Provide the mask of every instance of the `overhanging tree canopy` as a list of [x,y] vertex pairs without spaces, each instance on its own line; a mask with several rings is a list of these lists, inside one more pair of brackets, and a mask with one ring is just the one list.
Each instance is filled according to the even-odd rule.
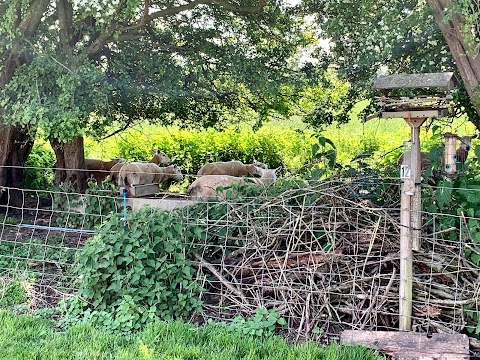
[[[306,46],[312,38],[306,35],[301,21],[287,8],[272,0],[239,1],[215,0],[196,0],[185,2],[158,0],[103,0],[99,1],[53,0],[0,0],[0,36],[1,70],[0,97],[2,132],[7,140],[0,145],[0,186],[11,185],[18,186],[21,170],[12,171],[2,165],[22,166],[31,147],[31,140],[37,129],[41,128],[54,147],[57,157],[57,166],[72,169],[84,168],[82,136],[86,133],[102,136],[113,126],[121,129],[137,119],[148,117],[168,121],[180,118],[185,121],[203,121],[207,126],[216,123],[223,108],[235,108],[247,105],[264,114],[271,110],[289,112],[278,99],[285,91],[293,97],[304,83],[313,80],[289,61],[302,46]],[[72,171],[58,180],[74,180],[79,188],[84,186],[84,173]],[[24,139],[21,153],[18,138]]]
[[[370,0],[348,1],[322,0],[305,0],[304,5],[307,12],[315,14],[317,23],[321,30],[322,36],[331,40],[330,52],[322,55],[325,62],[336,64],[340,74],[352,84],[352,98],[359,89],[370,89],[373,78],[382,67],[387,66],[390,73],[407,73],[456,71],[463,83],[469,96],[465,97],[459,92],[457,102],[469,115],[470,120],[480,129],[480,88],[480,57],[476,56],[480,45],[479,20],[479,5],[469,1],[451,0]],[[346,103],[344,110],[348,111],[354,102]],[[317,121],[322,122],[322,114],[318,111]]]

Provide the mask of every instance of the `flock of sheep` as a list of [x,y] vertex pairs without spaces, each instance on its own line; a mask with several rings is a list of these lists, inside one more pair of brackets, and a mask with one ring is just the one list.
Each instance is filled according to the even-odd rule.
[[[101,183],[110,175],[110,181],[119,186],[134,186],[150,184],[158,184],[184,181],[184,178],[180,168],[176,164],[170,165],[171,160],[164,152],[157,150],[149,162],[127,162],[123,159],[117,158],[107,161],[96,159],[85,159],[88,178],[94,178],[97,183]],[[195,198],[210,199],[224,195],[217,191],[219,187],[227,187],[233,184],[248,183],[265,186],[275,182],[278,169],[268,169],[265,164],[255,161],[251,164],[244,164],[239,161],[230,161],[226,162],[217,162],[209,163],[201,167],[197,174],[197,178],[188,189],[188,194]],[[456,151],[456,161],[464,163],[468,156],[472,140],[478,135],[457,137],[460,142],[460,146]],[[421,152],[421,169],[425,170],[430,164],[428,157],[428,152]],[[407,152],[400,156],[397,163],[400,165],[409,160],[411,153]]]
[[[174,164],[170,166],[171,160],[164,152],[157,150],[149,162],[127,162],[121,158],[116,158],[109,161],[104,161],[97,159],[85,159],[88,177],[93,179],[98,183],[102,183],[109,175],[111,182],[119,186],[134,186],[150,184],[158,184],[182,181],[184,177],[179,167]],[[203,199],[209,199],[223,196],[217,192],[217,188],[229,186],[233,184],[239,184],[243,182],[266,186],[276,181],[276,175],[279,169],[268,169],[266,165],[256,161],[252,164],[244,164],[239,161],[230,161],[226,162],[217,162],[209,163],[201,167],[197,174],[198,178],[188,187],[188,194],[194,198]]]

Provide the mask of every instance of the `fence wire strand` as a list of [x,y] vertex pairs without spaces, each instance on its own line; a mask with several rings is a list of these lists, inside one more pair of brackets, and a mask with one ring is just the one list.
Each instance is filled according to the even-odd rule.
[[[319,331],[334,335],[345,329],[394,330],[398,328],[399,304],[399,244],[400,234],[399,213],[395,196],[382,194],[385,206],[381,207],[364,198],[352,196],[352,182],[334,181],[310,184],[301,189],[290,189],[269,198],[258,197],[225,199],[217,202],[204,202],[201,213],[184,204],[173,211],[188,225],[202,229],[202,241],[185,245],[195,249],[196,254],[192,260],[197,271],[196,278],[206,290],[202,295],[203,311],[197,318],[232,319],[238,315],[251,315],[257,307],[275,309],[288,321],[289,328],[294,330],[297,339]],[[4,282],[19,274],[28,273],[32,279],[30,307],[37,308],[54,306],[64,297],[75,293],[76,280],[71,271],[76,254],[86,241],[95,234],[95,226],[104,221],[110,212],[123,217],[122,197],[118,193],[87,194],[7,188],[3,188],[5,203],[0,205],[1,222],[0,241],[0,279]],[[414,267],[413,330],[421,332],[445,332],[452,333],[464,331],[467,323],[465,308],[479,312],[479,269],[465,254],[478,249],[468,229],[467,221],[479,218],[423,212],[422,250],[414,253]],[[398,181],[388,180],[383,185],[389,187],[389,193],[399,194]],[[149,200],[156,207],[162,201],[168,201],[168,196]],[[10,192],[21,193],[20,202],[14,202]],[[443,226],[445,217],[453,220],[450,228]],[[177,204],[185,202],[187,198],[176,197]]]

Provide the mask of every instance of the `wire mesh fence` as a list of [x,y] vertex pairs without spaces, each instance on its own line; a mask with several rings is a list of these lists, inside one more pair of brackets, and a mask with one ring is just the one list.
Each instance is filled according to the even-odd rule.
[[[174,203],[165,203],[166,197],[135,200],[166,209],[182,219],[185,225],[198,228],[201,240],[185,245],[195,249],[196,254],[192,260],[197,270],[197,279],[205,290],[202,295],[203,311],[195,316],[197,320],[209,318],[231,319],[238,315],[251,315],[256,308],[276,309],[288,322],[289,328],[299,337],[312,333],[338,334],[342,329],[398,330],[399,298],[399,243],[400,231],[398,201],[399,181],[386,181],[375,187],[375,198],[358,181],[343,181],[315,182],[299,187],[290,186],[295,182],[284,180],[284,188],[273,194],[238,198],[234,192],[219,201],[192,201],[187,198],[176,198]],[[75,293],[77,280],[71,273],[76,254],[86,241],[95,234],[95,228],[111,213],[121,217],[125,216],[123,199],[117,191],[100,190],[94,193],[81,194],[67,191],[46,191],[4,188],[6,202],[0,206],[0,277],[5,280],[27,274],[32,279],[30,307],[37,308],[55,306],[59,300]],[[414,253],[414,273],[413,330],[424,332],[460,332],[478,325],[480,279],[476,258],[478,254],[476,235],[471,230],[471,222],[480,220],[472,217],[423,212],[422,250]],[[21,204],[10,202],[9,191],[21,192]]]

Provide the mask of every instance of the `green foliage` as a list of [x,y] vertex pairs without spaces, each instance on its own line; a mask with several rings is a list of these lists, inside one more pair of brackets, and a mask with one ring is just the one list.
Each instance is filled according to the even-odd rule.
[[[88,187],[85,191],[85,194],[77,194],[74,189],[73,185],[68,183],[63,185],[54,193],[53,200],[53,207],[58,211],[57,224],[63,227],[76,228],[81,227],[89,229],[93,229],[102,222],[103,222],[110,213],[118,213],[122,208],[122,199],[118,194],[118,187],[111,183],[108,177],[103,183],[99,185],[94,181],[87,182]],[[83,213],[78,212],[78,207],[83,207]]]
[[41,128],[46,137],[63,141],[70,140],[84,133],[85,129],[92,129],[101,133],[105,125],[96,118],[91,117],[92,111],[100,112],[107,107],[108,100],[105,96],[111,89],[104,77],[103,73],[84,57],[78,56],[66,60],[64,64],[60,64],[52,60],[51,56],[36,56],[31,62],[22,66],[16,70],[14,78],[0,92],[0,99],[3,104],[3,121],[8,124],[20,125],[26,127]]
[[5,279],[0,279],[0,283],[2,283],[3,287],[0,287],[0,308],[6,308],[11,307],[15,305],[19,305],[23,304],[27,301],[27,297],[26,293],[25,284],[17,280],[9,281]]
[[18,219],[17,219],[14,217],[3,214],[0,214],[0,223],[2,224],[15,225],[19,223]]
[[465,43],[469,46],[470,50],[469,55],[477,53],[480,49],[480,4],[474,2],[463,0],[453,0],[451,5],[448,9],[448,19],[460,15],[464,21],[460,30],[464,38]]
[[96,359],[103,360],[160,359],[164,360],[183,359],[227,360],[248,359],[252,360],[301,359],[336,360],[378,360],[383,358],[377,353],[357,346],[346,347],[333,344],[327,347],[320,347],[317,343],[309,342],[295,345],[289,344],[278,336],[257,338],[244,336],[213,325],[202,327],[180,322],[158,322],[131,336],[111,334],[96,329],[89,324],[78,324],[63,332],[58,332],[53,323],[29,316],[17,316],[9,312],[0,312],[0,358],[5,359],[34,358],[39,360],[48,359]]
[[111,331],[127,332],[141,330],[144,325],[157,319],[165,320],[189,317],[192,312],[200,309],[200,299],[201,287],[194,278],[196,272],[188,259],[191,249],[185,246],[187,237],[195,238],[196,234],[190,234],[189,229],[185,229],[180,220],[166,212],[145,207],[138,212],[129,214],[126,228],[123,220],[116,214],[110,215],[107,221],[100,226],[96,236],[88,240],[78,256],[74,274],[81,278],[77,296],[67,302],[65,323],[75,322],[79,319],[96,323]]
[[299,170],[303,173],[306,173],[309,180],[318,180],[332,174],[333,171],[336,165],[337,153],[336,147],[334,143],[320,133],[310,135],[314,140],[311,151],[311,154],[307,160],[306,164]]
[[[40,127],[48,137],[65,141],[86,133],[101,138],[109,131],[114,131],[147,119],[165,124],[176,124],[182,126],[220,126],[229,117],[241,117],[245,110],[253,110],[261,118],[266,119],[271,112],[288,115],[297,109],[296,104],[304,89],[317,83],[317,73],[304,71],[298,60],[302,50],[316,42],[315,35],[295,9],[270,0],[255,7],[248,1],[200,4],[193,3],[187,7],[162,0],[153,0],[146,9],[141,1],[131,0],[120,6],[115,1],[75,2],[65,8],[48,6],[50,2],[30,3],[22,0],[0,3],[0,52],[5,55],[5,61],[0,62],[0,69],[5,75],[6,84],[0,93],[0,104],[6,121],[11,124],[23,125],[33,133]],[[143,21],[137,18],[141,12]]]
[[294,167],[301,163],[303,155],[309,151],[306,147],[310,141],[306,135],[290,129],[281,130],[277,129],[263,129],[257,132],[250,130],[243,130],[237,131],[229,129],[220,132],[212,129],[202,131],[194,130],[190,131],[157,127],[145,127],[140,134],[136,131],[130,131],[103,143],[96,143],[90,140],[85,143],[90,155],[105,158],[119,156],[129,160],[149,160],[155,149],[162,149],[174,162],[180,166],[184,174],[196,174],[201,166],[209,162],[218,161],[240,160],[245,163],[252,163],[254,159],[264,162],[271,168],[282,166]]
[[472,310],[469,306],[465,306],[464,309],[464,314],[466,315],[468,322],[466,328],[467,331],[470,336],[480,337],[480,312],[477,310]]
[[283,327],[287,324],[284,318],[283,318],[273,309],[269,310],[257,308],[254,316],[246,318],[239,316],[235,317],[231,323],[220,322],[216,322],[210,319],[209,319],[207,323],[212,326],[220,327],[224,327],[232,332],[241,334],[246,336],[259,337],[269,337],[273,336],[277,327]]
[[39,141],[37,140],[34,145],[32,150],[27,159],[25,165],[23,185],[26,189],[43,190],[52,190],[54,187],[54,172],[51,168],[55,162],[55,156],[53,150],[47,146],[45,142]]
[[[316,55],[325,68],[334,64],[341,79],[349,81],[352,86],[344,101],[336,106],[339,114],[332,114],[331,108],[321,102],[312,114],[313,122],[318,125],[331,123],[333,118],[340,122],[349,121],[348,114],[356,101],[362,98],[368,98],[374,100],[365,110],[364,115],[372,114],[379,109],[374,98],[375,94],[371,87],[373,79],[381,72],[396,73],[418,73],[456,71],[457,78],[461,79],[446,41],[436,22],[428,3],[424,1],[413,1],[393,0],[389,1],[363,0],[349,2],[326,0],[304,0],[301,5],[315,15],[323,37],[330,40],[328,50]],[[455,27],[461,26],[462,41],[470,46],[472,56],[477,53],[480,46],[480,36],[478,22],[479,7],[470,1],[460,0],[453,0],[447,11],[449,18],[460,15],[466,20],[463,25],[461,21],[455,20]],[[479,115],[473,110],[472,102],[478,110],[478,99],[469,99],[464,89],[460,89],[453,106],[458,114],[468,113],[472,122],[478,121]]]
[[59,265],[72,264],[75,254],[77,248],[70,248],[63,245],[63,240],[52,238],[48,240],[48,247],[42,240],[36,239],[29,239],[25,241],[16,240],[18,241],[0,240],[0,269],[5,270],[28,269],[27,263],[34,262],[46,263]]
[[[432,202],[424,201],[424,206],[427,216],[426,225],[433,231],[437,233],[446,240],[454,242],[460,238],[468,244],[465,248],[465,258],[480,269],[480,219],[480,199],[479,195],[480,187],[480,181],[477,174],[480,167],[480,158],[470,156],[458,177],[451,179],[439,179],[437,187],[433,188],[428,187],[423,190],[423,199],[432,199]],[[464,311],[467,324],[466,328],[469,333],[478,337],[480,333],[480,319],[478,310],[466,307]],[[477,156],[480,152],[480,148],[478,145],[473,151]]]

